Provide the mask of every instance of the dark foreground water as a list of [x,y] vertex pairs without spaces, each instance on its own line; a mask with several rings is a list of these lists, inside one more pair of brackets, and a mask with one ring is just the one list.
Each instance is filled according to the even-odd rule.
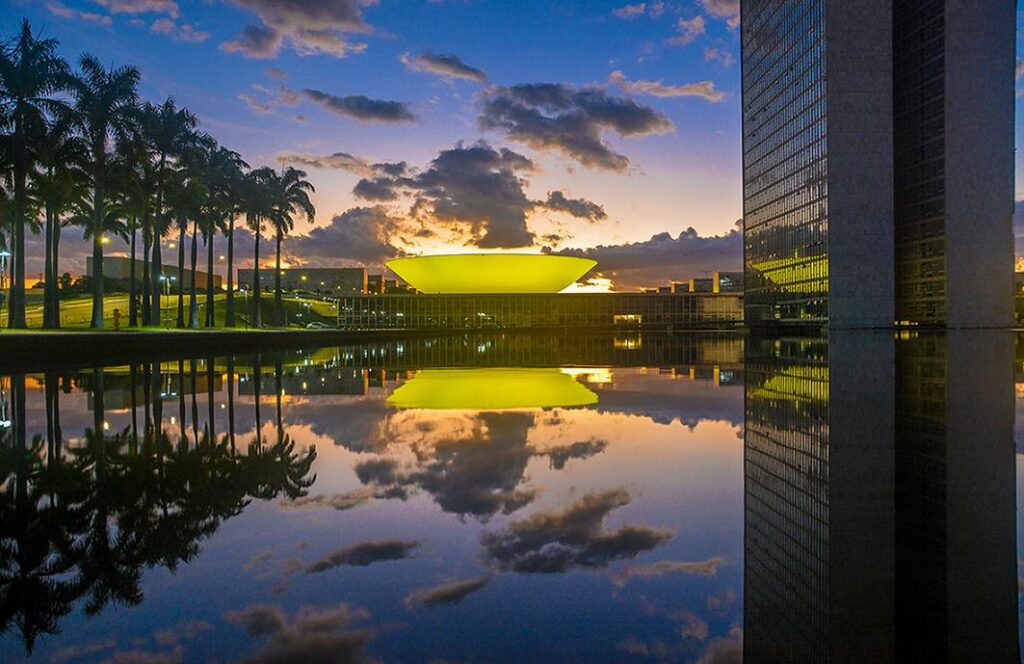
[[21,366],[0,372],[0,661],[73,662],[249,661],[254,662],[616,662],[1019,661],[1020,501],[1024,478],[1024,340],[994,332],[894,339],[886,334],[757,340],[728,335],[673,336],[456,337],[167,362],[132,358],[110,367]]

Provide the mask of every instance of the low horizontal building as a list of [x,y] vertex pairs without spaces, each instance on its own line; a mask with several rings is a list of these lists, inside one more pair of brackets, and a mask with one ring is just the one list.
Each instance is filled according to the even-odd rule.
[[434,329],[472,330],[477,329],[555,328],[607,327],[612,328],[715,329],[734,327],[742,323],[743,313],[742,296],[737,293],[552,293],[373,295],[349,296],[339,298],[338,326],[348,330],[403,329],[429,330]]
[[[283,289],[307,291],[328,294],[367,293],[367,269],[362,267],[346,267],[344,268],[289,268],[281,270],[281,284]],[[259,271],[260,285],[262,289],[272,289],[275,285],[274,268],[264,268]],[[253,281],[253,269],[238,269],[238,288],[251,289]]]
[[[131,258],[126,256],[103,256],[103,275],[105,280],[131,280]],[[173,292],[177,292],[179,275],[176,262],[162,264],[161,273],[168,283],[160,287],[169,289]],[[197,290],[205,290],[207,283],[207,273],[198,269],[195,273]],[[137,284],[141,284],[143,279],[144,261],[135,259],[135,279]],[[181,279],[185,290],[190,290],[192,274],[187,266]],[[222,290],[224,279],[221,275],[213,274],[213,285],[215,290]],[[94,272],[91,257],[87,262],[87,276],[91,278]]]

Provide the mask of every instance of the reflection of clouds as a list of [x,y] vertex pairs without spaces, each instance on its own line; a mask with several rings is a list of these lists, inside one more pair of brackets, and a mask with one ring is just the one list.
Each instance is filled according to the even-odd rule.
[[419,541],[385,540],[381,541],[364,542],[348,547],[335,550],[323,558],[311,564],[306,571],[310,574],[318,573],[342,566],[364,567],[379,562],[399,560],[410,557],[412,551],[420,545]]
[[696,664],[740,664],[742,660],[742,629],[735,625],[727,636],[719,637],[712,640]]
[[468,595],[486,586],[491,580],[490,575],[478,578],[447,583],[430,588],[426,588],[410,594],[405,600],[405,604],[410,607],[416,604],[421,604],[430,608],[444,604],[455,604],[460,602]]
[[308,664],[323,662],[340,663],[366,661],[365,648],[371,637],[370,632],[364,629],[354,630],[352,624],[368,619],[370,614],[364,609],[352,608],[345,604],[333,608],[319,609],[307,608],[300,611],[290,621],[279,606],[263,604],[236,611],[229,611],[223,615],[226,620],[242,627],[253,639],[268,638],[262,649],[241,661],[259,664],[302,662]]
[[608,441],[594,438],[588,440],[576,442],[570,444],[548,448],[545,453],[549,458],[551,467],[558,470],[563,470],[569,459],[584,459],[603,452],[608,445]]
[[690,562],[678,561],[660,561],[645,565],[627,567],[615,573],[612,577],[613,584],[622,587],[633,577],[642,578],[658,577],[670,573],[683,573],[704,576],[715,576],[718,567],[726,562],[724,558],[718,557],[713,557],[707,560]]
[[533,573],[561,573],[576,567],[601,568],[615,560],[628,559],[663,544],[675,534],[670,529],[625,525],[614,531],[606,530],[604,522],[611,511],[630,503],[631,495],[622,488],[587,495],[564,510],[538,512],[524,519],[510,522],[501,532],[483,532],[481,537],[485,558],[499,570]]

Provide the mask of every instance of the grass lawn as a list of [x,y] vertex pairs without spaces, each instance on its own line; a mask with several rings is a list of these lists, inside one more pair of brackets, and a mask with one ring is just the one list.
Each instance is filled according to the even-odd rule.
[[[283,301],[286,320],[290,327],[304,327],[308,322],[318,321],[333,327],[337,320],[337,310],[335,304],[317,299],[284,296]],[[91,294],[62,300],[60,306],[62,330],[88,330],[91,319],[92,305]],[[116,293],[106,295],[104,299],[105,329],[114,330],[114,313],[117,309],[120,314],[120,329],[128,329],[129,317],[129,300],[127,294]],[[153,330],[175,328],[177,319],[177,295],[161,296],[161,325],[154,328],[135,328]],[[235,297],[236,315],[236,329],[248,327],[251,299],[238,292]],[[26,317],[29,328],[41,328],[43,316],[42,303],[30,301],[26,307]],[[217,293],[214,300],[214,318],[217,326],[223,326],[227,297],[225,293]],[[261,296],[262,313],[265,324],[273,320],[274,300],[272,293]],[[201,327],[205,318],[206,308],[206,296],[200,293],[197,297],[199,323]],[[184,314],[187,323],[190,297],[184,294]],[[1,327],[7,326],[6,308],[2,313]]]

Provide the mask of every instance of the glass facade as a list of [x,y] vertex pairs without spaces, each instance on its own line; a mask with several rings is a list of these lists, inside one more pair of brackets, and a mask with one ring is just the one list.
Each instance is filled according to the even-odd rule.
[[744,657],[749,662],[828,662],[829,558],[829,379],[827,341],[784,339],[748,342],[746,358],[744,460],[745,487],[745,604]]
[[339,328],[348,330],[373,329],[454,329],[461,330],[559,327],[680,328],[731,328],[743,320],[742,294],[736,293],[577,293],[573,294],[512,294],[388,295],[343,297],[339,299]]
[[903,0],[893,3],[894,148],[895,181],[894,186],[896,277],[896,320],[926,324],[943,324],[946,318],[945,206],[945,2],[938,0]]
[[825,322],[828,315],[828,212],[825,40],[825,0],[799,0],[780,2],[745,0],[742,4],[744,199],[745,305],[747,322]]

